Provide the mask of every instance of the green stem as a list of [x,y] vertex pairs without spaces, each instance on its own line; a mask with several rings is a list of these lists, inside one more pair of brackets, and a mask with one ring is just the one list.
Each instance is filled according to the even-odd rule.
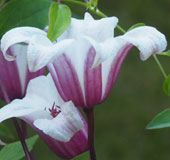
[[66,2],[74,4],[77,4],[81,6],[87,7],[87,4],[83,2],[76,0],[61,0],[62,2]]
[[159,60],[155,54],[153,56],[156,62],[162,73],[165,79],[167,78],[167,75],[164,70]]
[[[75,4],[82,6],[86,8],[91,12],[102,18],[105,18],[109,16],[106,15],[98,9],[96,9],[93,7],[91,7],[86,3],[76,0],[60,0],[63,2]],[[120,32],[124,34],[125,33],[127,32],[123,29],[123,28],[118,25],[116,27]]]
[[[87,8],[88,10],[102,18],[104,18],[108,17],[107,15],[102,12],[97,8],[97,9],[93,7],[88,6],[88,4],[77,0],[63,0],[61,1],[66,2],[76,4]],[[164,70],[160,62],[155,54],[153,56],[156,62],[162,73],[165,78],[167,77],[167,75]],[[122,33],[124,34],[126,33],[126,29],[125,31],[121,26],[117,25],[116,28],[118,30]]]

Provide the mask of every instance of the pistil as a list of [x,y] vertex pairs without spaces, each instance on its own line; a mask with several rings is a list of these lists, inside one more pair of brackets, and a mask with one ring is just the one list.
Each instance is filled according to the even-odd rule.
[[55,106],[55,101],[51,109],[49,108],[50,113],[53,118],[55,118],[61,111],[60,107],[56,105]]

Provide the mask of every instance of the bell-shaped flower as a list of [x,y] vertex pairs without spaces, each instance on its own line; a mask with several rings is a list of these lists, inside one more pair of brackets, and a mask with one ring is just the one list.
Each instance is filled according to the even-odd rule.
[[47,76],[41,76],[34,79],[29,82],[25,97],[22,99],[16,99],[12,101],[12,102],[5,106],[0,109],[0,122],[12,117],[18,117],[26,122],[35,129],[35,130],[46,143],[53,152],[60,157],[64,159],[71,159],[76,156],[88,150],[87,124],[81,115],[78,110],[71,101],[67,102],[64,102],[59,95],[50,74]]
[[16,98],[23,98],[25,94],[26,88],[30,79],[34,78],[43,74],[44,74],[44,68],[36,72],[32,73],[28,70],[28,66],[26,57],[27,47],[27,46],[16,44],[8,49],[7,53],[10,55],[17,55],[16,61],[10,62],[5,59],[0,49],[0,98],[4,100],[9,99],[10,101]]
[[13,29],[7,32],[3,37],[1,43],[1,47],[4,55],[8,60],[16,58],[14,57],[10,57],[6,52],[7,48],[16,43],[23,42],[28,43],[28,47],[27,56],[30,70],[35,71],[47,65],[60,95],[64,101],[72,100],[75,105],[87,108],[95,106],[105,100],[108,96],[112,88],[121,67],[122,63],[128,52],[135,45],[139,50],[141,59],[145,60],[154,53],[161,52],[166,48],[167,43],[164,35],[153,27],[147,26],[138,27],[120,36],[114,37],[114,28],[116,27],[118,20],[116,17],[103,18],[99,20],[94,20],[89,13],[86,13],[84,20],[72,18],[71,23],[67,30],[57,39],[57,41],[52,43],[46,36],[45,32],[36,28],[28,27],[22,27]]

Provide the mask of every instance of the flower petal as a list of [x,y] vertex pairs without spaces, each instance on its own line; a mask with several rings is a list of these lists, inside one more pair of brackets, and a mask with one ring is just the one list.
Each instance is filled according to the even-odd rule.
[[53,60],[57,57],[63,53],[64,53],[67,48],[67,47],[71,47],[71,43],[74,41],[71,39],[64,40],[55,44],[52,44],[50,40],[46,37],[42,35],[43,36],[36,36],[32,37],[32,38],[28,47],[27,57],[29,66],[29,70],[32,72],[34,72],[44,67]]
[[35,109],[33,105],[32,107],[31,100],[32,99],[26,98],[23,100],[21,100],[17,99],[13,101],[9,104],[5,106],[0,109],[0,122],[1,122],[7,119],[14,117],[21,117],[26,115],[30,115],[29,114],[36,111],[36,107]]
[[27,89],[26,96],[27,97],[29,97],[33,99],[32,101],[36,100],[34,101],[42,101],[44,102],[44,106],[43,110],[46,107],[52,107],[52,106],[55,101],[55,104],[59,106],[63,104],[64,103],[57,91],[57,90],[52,79],[51,74],[46,75],[48,76],[40,76],[30,81],[30,82]]
[[[20,81],[14,81],[15,85],[17,84],[15,83],[21,84],[22,94],[22,96],[16,98],[22,98],[25,94],[27,86],[29,81],[34,78],[44,74],[45,67],[40,70],[36,72],[32,73],[29,72],[28,67],[27,58],[25,57],[27,57],[26,53],[27,51],[27,47],[26,45],[16,44],[11,47],[10,46],[9,52],[10,50],[13,55],[19,55],[16,58],[15,64],[16,62],[17,68],[17,72],[13,72],[14,75],[16,75],[18,71]],[[14,63],[14,62],[12,62],[6,61],[7,64]],[[11,79],[8,79],[10,80],[10,84],[11,82],[12,84]]]
[[166,49],[167,43],[165,36],[155,28],[154,27],[146,26],[142,26],[144,27],[139,27],[132,30],[128,32],[123,36],[121,37],[124,39],[128,42],[134,45],[135,46],[140,50],[140,54],[141,60],[145,60],[151,56],[152,54],[164,51]]
[[33,38],[31,37],[36,35],[38,37],[40,35],[44,35],[45,37],[47,33],[37,28],[31,27],[18,27],[13,29],[12,29],[4,34],[1,40],[1,49],[3,53],[5,58],[10,61],[15,59],[16,57],[16,55],[10,55],[6,54],[7,51],[9,47],[17,43],[26,42],[24,43],[29,43],[29,41]]
[[[60,106],[63,102],[60,98],[50,75],[46,77],[44,76],[42,76],[38,77],[30,81],[30,82],[28,85],[27,94],[26,92],[26,97],[21,100],[17,99],[13,101],[9,104],[0,109],[0,122],[6,119],[13,117],[22,117],[26,116],[28,120],[29,119],[34,119],[35,117],[35,115],[39,115],[35,112],[39,112],[41,117],[41,114],[44,115],[44,110],[49,115],[51,115],[46,111],[45,110],[45,108],[48,108],[52,106],[55,101],[57,106],[58,105]],[[40,118],[38,116],[35,118]],[[45,116],[48,118],[50,116]]]
[[38,129],[42,130],[45,134],[49,135],[53,138],[60,141],[67,142],[71,139],[73,135],[83,127],[83,122],[77,110],[71,101],[70,102],[64,103],[61,107],[61,111],[55,118],[51,120],[47,119],[39,119],[34,122],[34,124]]
[[66,101],[72,100],[75,105],[78,106],[86,105],[85,97],[84,78],[84,71],[86,63],[87,55],[88,52],[91,47],[91,45],[86,39],[82,38],[74,41],[71,46],[67,48],[64,54],[54,60],[53,63],[48,65],[48,68],[52,76],[59,93],[65,102]]
[[60,41],[67,38],[72,38],[76,39],[85,36],[87,36],[93,39],[98,42],[101,42],[105,40],[114,36],[114,29],[116,26],[118,22],[118,19],[115,17],[101,18],[103,19],[98,20],[94,20],[90,14],[86,12],[84,20],[81,20],[73,18],[71,19],[71,23],[69,27],[58,39]]
[[114,56],[121,50],[127,46],[127,45],[131,44],[137,47],[140,51],[140,56],[142,60],[146,60],[148,58],[153,54],[160,52],[161,52],[166,49],[167,43],[165,36],[160,32],[153,27],[145,26],[142,27],[139,27],[132,30],[121,36],[115,37],[117,38],[112,38],[108,39],[102,43],[98,44],[93,43],[93,45],[96,50],[97,56],[96,54],[95,60],[93,66],[94,67],[98,66],[98,65],[106,60],[113,55]]
[[[1,51],[0,49],[0,98],[4,99],[14,100],[12,99],[18,98],[23,96],[22,91],[22,86],[20,82],[20,78],[19,69],[17,65],[16,61],[10,62],[5,60]],[[14,51],[11,48],[6,52],[11,53]],[[6,98],[4,97],[5,95],[6,97]]]

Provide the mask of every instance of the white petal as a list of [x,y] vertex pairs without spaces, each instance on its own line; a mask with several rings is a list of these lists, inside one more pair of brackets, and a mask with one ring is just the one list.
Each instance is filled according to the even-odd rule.
[[142,60],[146,60],[148,58],[153,54],[159,52],[161,52],[166,49],[167,43],[165,36],[160,32],[153,27],[143,26],[145,27],[139,27],[132,30],[128,32],[124,35],[113,38],[108,39],[102,43],[98,44],[97,45],[93,43],[93,45],[96,50],[97,56],[96,54],[95,60],[93,66],[94,67],[98,66],[98,65],[106,60],[112,56],[116,56],[118,53],[119,52],[128,45],[131,44],[137,47],[140,51],[140,56]]
[[67,47],[71,47],[71,43],[74,41],[71,39],[64,40],[55,44],[52,44],[48,38],[43,36],[39,36],[39,37],[36,36],[32,38],[30,43],[28,47],[27,57],[29,66],[29,70],[33,72],[34,72],[44,67],[45,66],[58,56],[65,52],[65,51]]
[[[13,117],[27,117],[30,119],[35,119],[35,115],[37,118],[38,113],[40,118],[44,117],[44,111],[49,115],[48,111],[48,108],[52,107],[52,106],[55,101],[55,104],[60,106],[61,105],[64,103],[58,93],[55,86],[53,81],[52,80],[51,75],[46,76],[41,76],[34,79],[30,81],[30,82],[27,89],[26,97],[21,100],[18,99],[13,101],[9,104],[5,106],[0,109],[0,122],[1,122],[6,119]],[[48,117],[50,116],[46,116],[46,118],[50,118]],[[45,111],[46,109],[47,109],[47,111]]]
[[27,51],[27,46],[25,45],[17,44],[15,45],[14,45],[10,48],[12,52],[15,55],[19,55],[16,58],[16,62],[19,73],[20,82],[21,82],[22,93],[24,94],[25,88],[26,77],[27,71],[27,60],[26,56],[27,57],[26,53]]
[[164,51],[166,49],[167,43],[165,36],[155,28],[154,27],[144,26],[143,27],[139,27],[132,30],[128,32],[123,36],[121,37],[124,39],[128,42],[132,44],[137,47],[140,51],[140,56],[142,60],[145,60],[151,56],[152,54]]
[[93,39],[98,42],[101,42],[105,40],[114,36],[114,29],[116,26],[118,22],[118,19],[115,17],[101,18],[103,19],[98,20],[94,20],[90,14],[89,13],[85,13],[85,18],[84,20],[80,20],[78,19],[72,18],[71,23],[67,30],[58,38],[59,41],[68,38],[75,38],[75,39],[79,38],[83,36],[87,36]]
[[87,12],[86,12],[84,16],[84,20],[90,20],[88,21],[93,20],[95,19],[91,16],[91,14]]
[[46,134],[57,140],[65,142],[68,142],[74,134],[78,131],[83,127],[83,123],[77,110],[74,106],[72,102],[68,102],[61,106],[61,111],[58,116],[51,120],[45,119],[39,119],[34,122],[34,124],[37,128],[41,130]]
[[13,101],[9,104],[5,106],[0,109],[0,122],[1,122],[7,119],[14,117],[21,117],[26,115],[30,115],[29,114],[36,111],[36,107],[35,109],[34,106],[32,106],[31,102],[32,100],[28,98],[26,98],[22,100],[17,99]]
[[55,101],[55,104],[60,106],[60,105],[64,103],[60,96],[59,95],[56,88],[54,83],[50,74],[47,75],[49,76],[40,76],[31,80],[29,84],[28,85],[27,91],[26,93],[26,97],[30,97],[31,100],[32,98],[33,103],[37,103],[35,107],[37,107],[36,106],[41,108],[41,110],[44,110],[46,106],[46,108],[52,107]]
[[47,33],[37,28],[31,27],[17,27],[19,28],[15,28],[10,30],[4,34],[1,40],[1,49],[6,59],[10,61],[10,60],[14,60],[15,58],[15,56],[7,55],[6,52],[9,47],[17,43],[26,42],[24,43],[29,43],[29,42],[33,35],[34,37],[35,35],[37,36],[42,35],[46,36]]

